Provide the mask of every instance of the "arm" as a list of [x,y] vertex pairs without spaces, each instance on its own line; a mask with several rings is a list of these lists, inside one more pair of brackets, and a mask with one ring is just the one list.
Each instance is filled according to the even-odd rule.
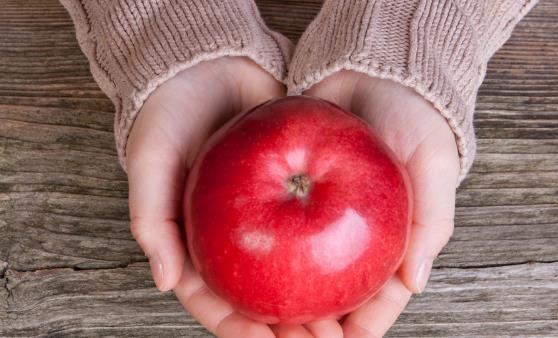
[[472,124],[476,93],[485,75],[488,60],[509,37],[515,25],[535,4],[536,0],[503,0],[499,1],[467,0],[453,0],[435,1],[421,0],[369,1],[356,0],[348,1],[326,1],[320,13],[301,38],[291,65],[288,83],[290,92],[300,93],[340,69],[352,70],[372,76],[392,80],[413,89],[431,103],[447,120],[456,137],[460,158],[459,181],[463,179],[472,164],[475,150],[475,138]]
[[290,58],[291,43],[281,35],[268,29],[260,18],[256,5],[250,0],[170,1],[126,0],[103,1],[99,0],[60,0],[73,19],[79,44],[89,61],[92,74],[100,87],[116,106],[115,129],[117,148],[122,167],[126,170],[126,143],[135,118],[147,98],[158,86],[178,73],[203,61],[211,60],[224,56],[244,56],[250,58],[279,81],[283,81],[287,73],[286,66]]
[[484,77],[488,60],[510,35],[514,26],[536,2],[525,0],[484,1],[480,0],[367,0],[326,0],[322,10],[301,38],[291,64],[288,82],[290,92],[314,95],[330,100],[365,119],[394,152],[407,169],[413,190],[413,216],[410,238],[406,254],[397,274],[370,300],[345,318],[342,324],[345,337],[383,336],[405,307],[412,293],[422,293],[430,274],[433,262],[453,233],[455,208],[455,190],[458,183],[464,178],[472,163],[475,150],[474,130],[472,123],[476,93]]

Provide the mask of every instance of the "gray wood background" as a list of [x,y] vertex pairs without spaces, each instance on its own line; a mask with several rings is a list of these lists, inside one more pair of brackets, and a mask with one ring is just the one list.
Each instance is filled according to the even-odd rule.
[[[0,0],[0,337],[44,336],[53,337],[97,336],[162,337],[206,337],[211,336],[185,312],[172,294],[157,292],[150,277],[146,259],[130,235],[128,222],[126,177],[118,166],[112,135],[113,107],[90,76],[87,62],[76,42],[70,18],[56,0]],[[436,262],[431,282],[423,294],[414,298],[388,335],[393,337],[456,336],[522,336],[558,337],[558,0],[544,0],[520,23],[510,40],[492,60],[478,99],[476,122],[479,150],[473,170],[459,190],[455,236]],[[260,0],[261,10],[268,24],[295,40],[320,7],[321,1]]]

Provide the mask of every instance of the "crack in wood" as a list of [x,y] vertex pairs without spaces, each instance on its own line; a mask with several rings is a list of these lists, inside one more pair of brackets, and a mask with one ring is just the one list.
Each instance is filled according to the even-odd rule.
[[5,262],[0,262],[0,279],[4,280],[3,286],[6,291],[5,304],[5,308],[8,309],[9,305],[9,301],[10,297],[13,297],[12,293],[8,286],[8,277],[6,272],[7,272],[8,263],[7,261]]
[[137,263],[146,263],[148,262],[147,258],[143,259],[131,259],[125,262],[117,262],[113,265],[99,266],[94,266],[84,267],[67,265],[51,266],[43,268],[34,269],[16,268],[6,268],[5,275],[9,272],[22,273],[32,273],[65,269],[70,269],[74,271],[83,271],[104,270],[121,269],[126,268],[131,265]]
[[[86,267],[73,266],[69,265],[52,266],[44,268],[34,269],[29,269],[5,268],[0,271],[0,278],[4,278],[8,279],[10,277],[7,277],[8,272],[23,273],[33,273],[58,270],[63,269],[70,269],[74,271],[87,271],[104,270],[123,269],[128,267],[133,264],[140,263],[148,263],[147,257],[146,259],[132,259],[128,262],[118,263],[112,266]],[[495,264],[471,265],[460,266],[436,265],[432,268],[435,270],[452,269],[466,270],[477,269],[484,269],[504,267],[524,265],[543,264],[553,264],[558,263],[558,260],[531,260],[529,261],[515,262],[511,263]]]
[[[70,269],[74,271],[87,271],[104,270],[123,269],[135,263],[145,263],[149,261],[146,259],[131,259],[126,262],[115,264],[114,266],[92,267],[64,266],[59,266],[37,269],[22,269],[8,268],[8,261],[0,265],[0,278],[4,279],[4,284],[3,286],[6,291],[5,303],[6,309],[10,309],[10,303],[14,303],[14,297],[12,289],[9,285],[10,280],[14,280],[13,274],[30,273],[39,273],[47,271],[51,271],[65,269]],[[9,259],[9,252],[8,257]]]
[[528,260],[530,261],[515,262],[511,263],[495,264],[485,264],[473,265],[457,266],[439,265],[435,265],[433,268],[434,270],[453,269],[469,270],[476,269],[486,269],[504,267],[524,265],[545,264],[551,264],[558,263],[558,260]]
[[0,278],[4,278],[6,270],[7,270],[8,263],[3,261],[0,261]]
[[162,330],[177,330],[179,335],[179,330],[190,329],[198,330],[207,335],[199,336],[202,337],[212,337],[201,324],[167,325],[169,324],[160,324],[158,325],[140,325],[120,326],[116,327],[112,326],[95,326],[83,327],[65,328],[54,330],[50,330],[49,333],[50,336],[55,336],[69,334],[76,332],[93,331],[97,333],[104,330],[110,331],[114,331],[118,330],[120,331],[147,330],[151,329]]
[[[5,308],[8,309],[10,305],[10,298],[13,302],[13,294],[12,290],[8,287],[9,281],[8,273],[9,268],[9,264],[11,253],[13,246],[7,251],[6,259],[4,263],[3,261],[2,267],[1,276],[4,280],[4,284],[3,286],[6,291]],[[18,241],[18,243],[16,245],[20,243]],[[11,200],[10,196],[9,199]]]
[[5,303],[6,309],[8,309],[10,304],[10,298],[13,302],[13,294],[12,290],[8,285],[9,279],[7,275],[5,273],[4,280],[4,288],[6,291],[6,296]]

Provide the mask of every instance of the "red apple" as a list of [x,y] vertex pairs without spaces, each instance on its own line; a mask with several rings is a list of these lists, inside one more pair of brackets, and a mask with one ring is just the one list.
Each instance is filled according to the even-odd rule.
[[385,144],[374,135],[368,125],[357,117],[326,101],[304,96],[292,96],[267,102],[235,118],[211,137],[200,152],[190,172],[185,197],[185,217],[189,252],[194,265],[212,291],[230,303],[240,312],[254,319],[268,323],[302,323],[317,319],[342,315],[354,309],[373,296],[397,270],[405,251],[410,227],[411,194],[405,173]]

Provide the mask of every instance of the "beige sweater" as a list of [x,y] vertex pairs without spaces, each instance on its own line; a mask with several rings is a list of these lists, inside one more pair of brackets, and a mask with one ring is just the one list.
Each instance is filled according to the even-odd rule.
[[447,120],[455,134],[461,158],[461,180],[471,166],[475,150],[475,140],[472,122],[477,91],[484,77],[488,60],[509,37],[514,26],[535,4],[537,0],[326,0],[321,11],[300,39],[293,56],[292,45],[288,39],[266,27],[253,0],[61,0],[73,19],[79,43],[90,63],[92,73],[101,88],[116,105],[115,129],[117,148],[121,164],[125,168],[126,142],[136,116],[145,100],[156,87],[180,71],[202,61],[227,55],[248,56],[277,79],[287,84],[290,93],[300,93],[334,72],[344,68],[399,82],[414,89],[432,103]]

